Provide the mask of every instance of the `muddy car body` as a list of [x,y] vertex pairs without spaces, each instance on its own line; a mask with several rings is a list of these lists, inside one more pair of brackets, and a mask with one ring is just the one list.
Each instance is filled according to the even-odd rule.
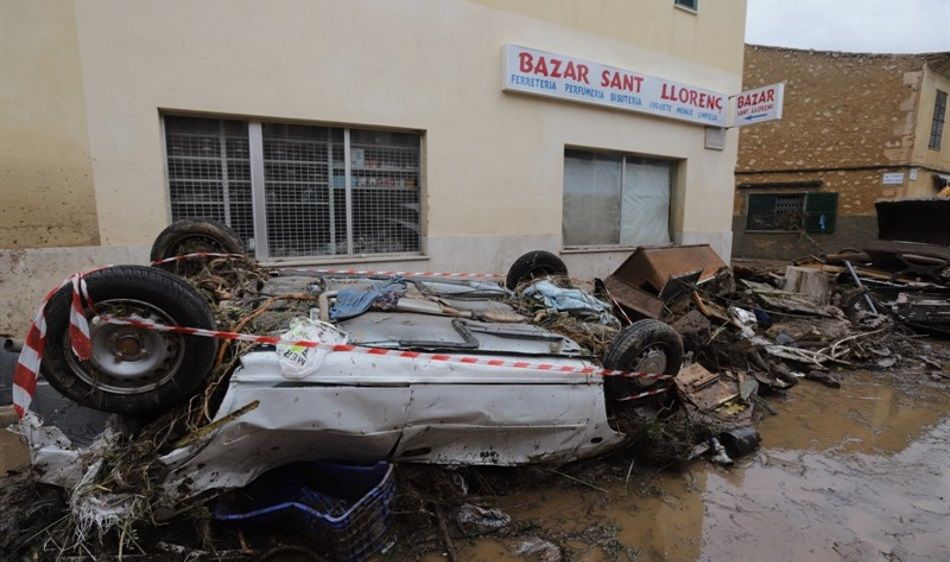
[[[603,453],[625,440],[608,422],[609,404],[667,384],[661,377],[606,377],[604,367],[669,375],[678,369],[683,348],[677,334],[657,320],[642,321],[620,330],[605,360],[565,335],[536,324],[510,304],[514,291],[499,283],[479,280],[449,280],[422,276],[296,275],[274,270],[258,289],[261,300],[288,293],[320,303],[302,315],[298,313],[275,332],[282,339],[241,351],[236,367],[229,373],[207,427],[180,440],[159,458],[168,468],[163,485],[178,496],[245,485],[265,470],[303,459],[369,463],[381,460],[456,465],[514,465],[538,462],[564,462]],[[220,339],[152,329],[142,324],[143,310],[157,326],[184,323],[172,302],[150,302],[149,284],[185,293],[192,290],[180,277],[157,269],[126,266],[94,272],[85,278],[92,356],[87,360],[77,359],[63,319],[60,301],[75,303],[75,287],[64,287],[46,308],[50,344],[44,354],[43,373],[58,390],[81,404],[126,415],[137,414],[136,408],[172,408],[164,385],[178,385],[178,405],[201,389],[178,354],[192,353],[191,342],[229,340],[214,330],[211,314],[191,314],[199,330]],[[35,423],[28,431],[36,459],[55,473],[79,453],[57,450],[54,439]],[[371,305],[354,313],[336,310],[343,297],[388,290],[396,282],[401,289],[386,307]],[[589,321],[619,323],[608,306],[576,291],[557,306],[602,306]],[[290,340],[326,341],[328,331],[346,346],[300,348]],[[124,297],[122,275],[133,280],[135,299]],[[194,361],[203,365],[216,353],[214,345]],[[535,257],[532,263],[548,274],[552,265]],[[150,356],[157,347],[163,363]]]

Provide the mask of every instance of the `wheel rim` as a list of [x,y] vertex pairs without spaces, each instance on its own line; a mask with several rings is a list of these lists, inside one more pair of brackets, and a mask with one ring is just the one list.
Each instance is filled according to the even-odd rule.
[[[183,335],[105,323],[95,323],[89,328],[92,352],[89,361],[81,361],[72,352],[67,331],[64,335],[63,348],[68,366],[77,377],[94,388],[110,393],[128,395],[148,392],[168,382],[180,368],[183,361],[184,344]],[[115,299],[96,303],[98,314],[120,318],[134,317],[138,319],[168,325],[175,325],[174,320],[159,308],[141,301],[125,299]]]
[[197,234],[192,234],[180,238],[173,246],[174,251],[172,253],[176,255],[182,255],[191,253],[206,252],[221,252],[223,249],[220,243],[214,237]]
[[[665,350],[662,346],[656,344],[648,347],[642,351],[638,356],[633,370],[640,372],[654,374],[665,374],[667,367],[667,354]],[[656,379],[642,379],[636,379],[640,386],[650,386],[656,383]]]

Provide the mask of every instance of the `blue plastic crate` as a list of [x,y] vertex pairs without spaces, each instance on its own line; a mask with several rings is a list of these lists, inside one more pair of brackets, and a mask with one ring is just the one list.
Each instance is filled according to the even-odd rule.
[[392,465],[383,461],[373,466],[360,466],[315,462],[300,462],[286,465],[263,474],[243,490],[233,493],[231,499],[218,500],[213,517],[218,520],[258,528],[277,525],[288,525],[298,532],[309,537],[321,551],[337,560],[349,562],[361,562],[385,546],[395,488]]

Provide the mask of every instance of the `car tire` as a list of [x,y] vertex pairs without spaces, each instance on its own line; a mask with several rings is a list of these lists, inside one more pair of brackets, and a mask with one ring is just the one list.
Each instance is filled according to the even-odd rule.
[[205,220],[184,219],[177,221],[166,228],[158,235],[152,246],[150,257],[152,262],[189,253],[204,252],[239,254],[246,254],[244,243],[234,231],[226,225],[215,221]]
[[84,277],[92,307],[83,313],[90,321],[91,359],[82,361],[71,350],[68,332],[73,287],[68,284],[56,292],[45,308],[46,340],[41,367],[42,374],[56,390],[77,403],[97,410],[122,414],[141,414],[165,410],[193,395],[205,382],[211,370],[217,347],[215,339],[91,321],[96,315],[131,316],[157,323],[215,330],[216,326],[213,315],[206,301],[181,278],[156,268],[140,266],[115,266],[92,272]]
[[509,269],[506,280],[506,286],[510,289],[514,289],[523,282],[545,275],[568,275],[567,265],[555,254],[545,251],[532,251],[523,255],[516,260]]
[[[658,320],[644,319],[633,323],[623,328],[617,335],[605,354],[603,362],[605,368],[615,370],[651,372],[667,375],[677,375],[683,360],[684,350],[682,338],[672,327]],[[613,399],[625,398],[655,384],[655,379],[647,380],[608,376],[604,382],[607,397]]]

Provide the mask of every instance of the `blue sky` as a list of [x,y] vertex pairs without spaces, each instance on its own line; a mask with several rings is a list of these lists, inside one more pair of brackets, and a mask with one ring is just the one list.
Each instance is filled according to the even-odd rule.
[[748,0],[748,9],[746,38],[747,43],[810,49],[859,52],[908,53],[950,51],[950,0]]

